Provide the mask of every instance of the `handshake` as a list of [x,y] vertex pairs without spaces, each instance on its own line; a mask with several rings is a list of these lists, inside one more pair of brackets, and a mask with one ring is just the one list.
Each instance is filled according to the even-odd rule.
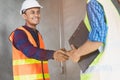
[[80,55],[78,54],[78,50],[72,45],[71,44],[72,50],[66,51],[66,49],[60,49],[56,51],[55,51],[53,56],[54,60],[61,62],[63,62],[69,59],[70,59],[74,62],[78,62],[80,59]]

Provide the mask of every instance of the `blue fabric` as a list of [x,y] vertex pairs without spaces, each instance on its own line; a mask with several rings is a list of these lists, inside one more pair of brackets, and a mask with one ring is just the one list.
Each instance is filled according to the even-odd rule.
[[92,41],[101,42],[105,43],[106,39],[107,32],[108,28],[106,23],[104,10],[101,4],[99,3],[95,0],[91,0],[87,5],[88,18],[91,26],[91,30],[89,34],[89,40]]

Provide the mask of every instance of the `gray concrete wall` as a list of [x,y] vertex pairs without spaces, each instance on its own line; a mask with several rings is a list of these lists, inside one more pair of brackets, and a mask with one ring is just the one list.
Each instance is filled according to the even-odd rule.
[[19,5],[21,4],[22,0],[21,1],[19,0],[0,0],[0,80],[13,80],[12,77],[12,69],[11,65],[12,67],[11,54],[11,46],[9,42],[8,37],[11,31],[21,24],[22,22],[22,21],[19,15]]
[[[45,42],[46,48],[49,49],[53,49],[55,50],[60,49],[61,45],[60,47],[60,38],[61,40],[60,35],[60,30],[61,26],[59,25],[60,21],[60,5],[61,7],[60,2],[62,1],[58,0],[42,0],[40,1],[41,5],[43,5],[44,8],[41,10],[41,20],[40,27],[38,27],[39,30],[43,36],[43,38]],[[49,68],[50,72],[51,80],[64,80],[61,74],[61,71],[60,62],[55,61],[53,60],[49,60]]]
[[[41,21],[37,28],[41,33],[45,42],[46,48],[48,49],[52,49],[54,50],[64,47],[69,50],[70,48],[69,43],[68,45],[68,40],[84,16],[85,10],[84,12],[85,4],[84,6],[85,2],[84,0],[39,0],[39,1],[44,8],[42,9],[41,10]],[[12,77],[12,60],[11,45],[8,39],[8,37],[13,30],[18,27],[22,25],[24,25],[24,21],[22,18],[19,14],[19,9],[20,11],[21,3],[25,0],[0,0],[0,80],[13,80]],[[63,62],[64,71],[65,72],[61,73],[61,65],[59,62],[51,60],[49,60],[49,66],[50,70],[51,80],[79,80],[79,66],[71,61],[70,60],[64,63]]]
[[[71,49],[69,44],[68,41],[71,36],[78,26],[81,21],[84,17],[85,16],[85,12],[86,6],[85,7],[86,3],[86,0],[63,0],[63,16],[64,30],[64,35],[65,33],[64,38],[64,44],[66,49],[69,50]],[[80,80],[80,68],[78,64],[77,63],[73,63],[70,59],[68,62],[67,60],[66,67],[66,79],[64,80]]]

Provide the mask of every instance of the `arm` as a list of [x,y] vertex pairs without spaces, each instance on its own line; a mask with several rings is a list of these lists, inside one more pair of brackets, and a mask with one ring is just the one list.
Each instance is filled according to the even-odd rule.
[[43,60],[54,59],[58,61],[64,61],[69,57],[67,57],[60,53],[64,53],[60,50],[54,51],[53,50],[49,50],[41,49],[37,47],[34,47],[29,41],[27,36],[24,31],[20,30],[16,30],[14,34],[14,36],[13,45],[19,50],[23,52],[23,55],[24,53],[27,57],[32,58],[39,60]]
[[16,30],[14,34],[14,38],[13,43],[15,47],[19,50],[23,52],[23,55],[24,53],[27,57],[32,58],[39,60],[47,60],[53,58],[53,54],[55,52],[51,50],[46,50],[35,47],[30,43],[27,36],[24,31],[20,30]]

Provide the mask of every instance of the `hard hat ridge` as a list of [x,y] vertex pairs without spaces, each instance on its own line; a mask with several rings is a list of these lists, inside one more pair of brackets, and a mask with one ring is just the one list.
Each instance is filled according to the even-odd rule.
[[27,9],[35,7],[44,8],[36,1],[38,0],[25,0],[22,5],[20,12],[21,15],[26,9]]

